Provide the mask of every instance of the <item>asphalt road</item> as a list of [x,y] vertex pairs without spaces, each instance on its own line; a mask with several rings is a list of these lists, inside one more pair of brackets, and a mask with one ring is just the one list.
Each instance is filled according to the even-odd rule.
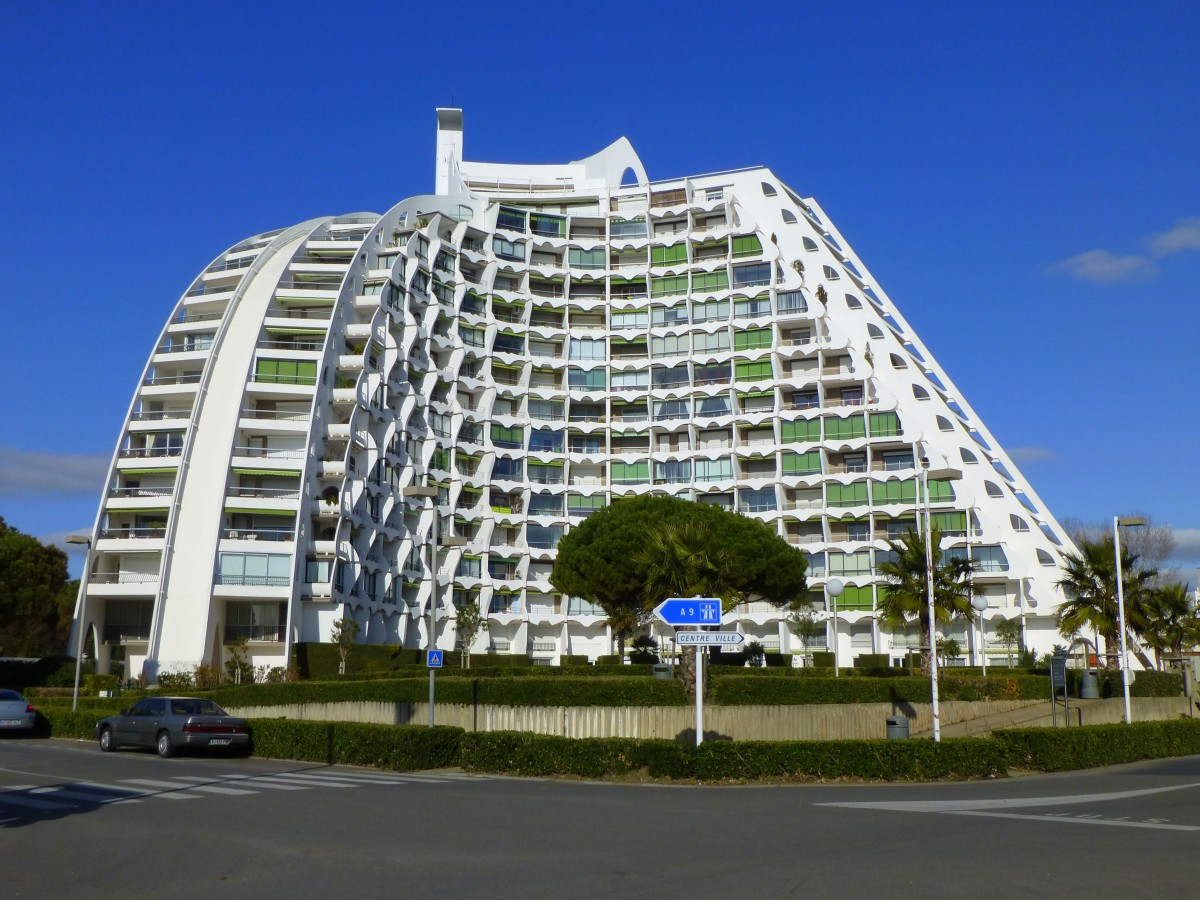
[[137,897],[566,897],[942,897],[1193,896],[1200,879],[1200,756],[1078,773],[955,784],[726,787],[631,785],[478,777],[455,772],[415,775],[252,759],[184,758],[165,760],[137,751],[103,754],[90,742],[0,739],[0,896],[11,898]]

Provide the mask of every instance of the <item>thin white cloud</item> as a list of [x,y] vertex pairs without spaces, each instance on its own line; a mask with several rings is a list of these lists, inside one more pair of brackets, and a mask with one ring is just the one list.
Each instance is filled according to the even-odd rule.
[[1159,258],[1186,251],[1200,251],[1200,216],[1179,220],[1171,230],[1153,235],[1147,239],[1151,254]]
[[1175,528],[1173,532],[1175,543],[1175,548],[1169,562],[1174,565],[1182,567],[1187,566],[1200,567],[1200,529],[1185,529]]
[[0,445],[0,497],[32,496],[45,494],[98,496],[103,486],[109,463],[109,456],[28,451]]
[[1099,284],[1109,284],[1148,279],[1157,274],[1157,267],[1149,258],[1137,255],[1119,255],[1103,249],[1095,249],[1048,266],[1046,272],[1053,274],[1064,274],[1074,279]]
[[1035,462],[1049,461],[1057,459],[1057,455],[1052,451],[1046,448],[1035,446],[1026,446],[1024,447],[1016,447],[1008,449],[1008,454],[1014,462],[1028,463]]

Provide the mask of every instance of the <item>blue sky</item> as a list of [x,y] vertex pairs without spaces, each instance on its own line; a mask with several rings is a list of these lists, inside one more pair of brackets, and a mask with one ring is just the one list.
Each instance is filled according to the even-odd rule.
[[1093,520],[1140,511],[1176,528],[1181,565],[1200,566],[1200,516],[1195,488],[1200,449],[1195,423],[1200,323],[1194,288],[1200,274],[1200,77],[1194,63],[1200,4],[1088,2],[659,4],[608,11],[595,4],[457,4],[452,12],[396,3],[6,4],[0,45],[0,209],[6,221],[0,340],[0,517],[43,538],[91,526],[106,466],[146,356],[179,295],[214,255],[246,236],[320,215],[387,208],[403,197],[432,190],[435,106],[464,107],[467,159],[556,163],[589,155],[624,133],[656,179],[763,163],[820,203],[1056,515]]

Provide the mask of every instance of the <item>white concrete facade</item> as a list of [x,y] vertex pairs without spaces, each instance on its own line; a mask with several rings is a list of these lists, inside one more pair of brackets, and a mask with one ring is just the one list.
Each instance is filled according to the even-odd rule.
[[[208,265],[175,305],[131,403],[96,522],[84,616],[104,667],[111,646],[124,645],[130,675],[223,664],[230,640],[245,637],[255,666],[282,666],[296,641],[328,641],[333,620],[350,614],[366,642],[426,646],[431,589],[427,564],[433,520],[428,501],[401,497],[405,487],[435,485],[442,528],[468,540],[440,553],[438,613],[477,602],[490,618],[473,650],[531,655],[538,663],[614,652],[602,612],[555,593],[548,580],[558,538],[583,517],[622,496],[658,492],[728,507],[767,523],[810,556],[809,584],[820,610],[829,576],[848,586],[826,628],[843,664],[866,652],[899,658],[915,645],[915,633],[893,633],[874,617],[886,540],[913,526],[920,457],[963,475],[932,490],[933,513],[955,550],[979,561],[990,655],[1005,656],[992,631],[998,618],[1021,618],[1028,645],[1044,653],[1056,640],[1058,563],[1070,540],[815,200],[798,196],[765,167],[653,183],[625,138],[588,159],[559,166],[510,166],[463,161],[462,111],[438,110],[436,193],[408,198],[385,213],[322,218],[240,242]],[[802,650],[777,608],[752,601],[732,614],[748,637],[785,653]],[[948,631],[976,660],[979,640],[963,626]],[[438,629],[438,646],[454,648],[453,625]]]

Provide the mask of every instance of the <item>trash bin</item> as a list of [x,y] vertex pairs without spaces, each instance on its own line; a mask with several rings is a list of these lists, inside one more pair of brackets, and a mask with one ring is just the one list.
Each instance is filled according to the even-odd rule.
[[1098,685],[1098,680],[1096,674],[1090,671],[1084,671],[1080,678],[1080,699],[1098,699],[1100,695]]
[[903,716],[889,716],[886,720],[887,725],[886,730],[886,735],[887,739],[909,739],[909,722],[907,718]]
[[652,667],[652,676],[659,679],[673,679],[672,668],[669,664],[654,664]]

